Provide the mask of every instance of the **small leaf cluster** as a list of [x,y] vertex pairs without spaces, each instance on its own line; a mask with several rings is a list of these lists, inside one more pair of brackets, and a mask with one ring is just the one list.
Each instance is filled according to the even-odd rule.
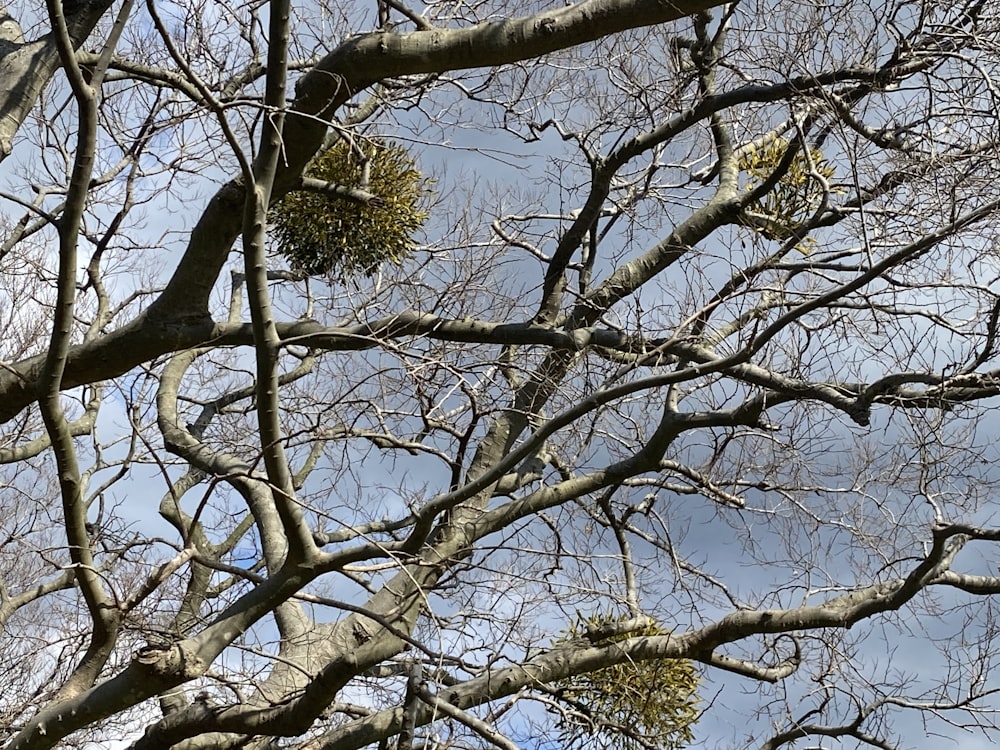
[[[754,228],[770,240],[785,241],[798,232],[820,204],[828,187],[823,184],[835,175],[835,167],[829,163],[819,149],[810,148],[807,154],[801,150],[795,154],[788,169],[768,193],[745,208],[741,222]],[[746,190],[752,190],[771,177],[785,156],[789,145],[786,139],[777,138],[765,147],[752,149],[741,158],[739,168],[749,174]],[[813,241],[807,238],[797,247],[805,253]]]
[[[699,717],[697,689],[700,680],[691,661],[684,659],[660,659],[637,662],[626,661],[620,664],[569,678],[556,685],[560,697],[583,715],[577,716],[571,711],[562,714],[560,720],[561,738],[566,745],[589,746],[603,749],[647,747],[651,745],[668,750],[677,750],[693,740],[692,727]],[[599,632],[607,625],[622,622],[624,618],[609,615],[585,618],[580,616],[556,643],[568,644],[586,638],[588,633]],[[667,635],[666,631],[651,621],[648,625],[599,640],[593,645],[603,645],[641,636]]]
[[428,215],[423,208],[430,193],[430,182],[416,167],[415,161],[405,148],[383,140],[342,137],[331,147],[317,156],[306,170],[305,176],[350,188],[359,188],[375,196],[375,200],[363,201],[351,200],[328,191],[298,190],[290,192],[272,207],[269,217],[278,252],[290,262],[293,268],[309,275],[335,276],[372,275],[385,262],[399,263],[413,252],[415,235],[422,227]]

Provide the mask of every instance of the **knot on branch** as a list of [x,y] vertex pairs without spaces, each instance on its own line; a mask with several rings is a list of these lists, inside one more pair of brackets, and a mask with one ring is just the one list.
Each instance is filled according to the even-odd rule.
[[157,645],[149,644],[136,651],[133,657],[133,665],[155,678],[177,678],[188,679],[199,676],[204,670],[200,660],[191,657],[180,644],[165,645]]
[[551,17],[547,17],[539,20],[537,27],[540,32],[547,35],[555,32],[555,28],[558,22],[556,18]]

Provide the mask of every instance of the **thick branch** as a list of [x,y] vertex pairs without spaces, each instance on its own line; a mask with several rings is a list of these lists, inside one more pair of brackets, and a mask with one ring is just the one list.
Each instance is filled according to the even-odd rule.
[[[0,79],[3,83],[3,89],[0,93],[0,161],[10,154],[16,132],[24,121],[61,64],[56,33],[51,33],[35,41],[26,42],[18,35],[13,39],[8,39],[0,48]],[[109,0],[87,0],[73,3],[65,12],[65,28],[70,45],[74,48],[81,46],[102,16],[113,5]]]

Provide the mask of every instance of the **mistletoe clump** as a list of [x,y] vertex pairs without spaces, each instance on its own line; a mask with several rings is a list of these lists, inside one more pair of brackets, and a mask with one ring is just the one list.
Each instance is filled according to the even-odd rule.
[[[807,153],[801,150],[794,155],[787,170],[768,193],[746,207],[741,215],[741,223],[755,229],[770,240],[785,241],[792,237],[802,228],[822,202],[829,189],[827,182],[835,173],[835,169],[825,158],[820,149],[809,149]],[[739,167],[749,175],[747,190],[753,190],[770,178],[784,158],[790,144],[784,139],[779,137],[763,148],[753,148],[740,159]],[[812,243],[811,238],[804,238],[797,247],[800,251],[807,252]]]
[[415,161],[404,147],[376,139],[341,138],[333,146],[317,156],[306,170],[303,188],[289,193],[271,208],[270,219],[278,250],[295,269],[309,275],[338,276],[371,275],[386,261],[398,264],[413,252],[415,235],[428,217],[423,207],[430,192],[429,182],[416,167]]
[[[677,750],[693,740],[692,727],[699,717],[697,691],[699,679],[692,662],[686,659],[656,659],[639,662],[626,661],[620,664],[569,678],[557,684],[557,694],[567,705],[568,710],[561,712],[560,727],[564,744],[600,748],[636,748],[654,746],[668,750]],[[605,645],[636,637],[669,634],[650,620],[646,625],[595,640],[594,635],[623,622],[624,618],[609,615],[577,619],[556,643],[565,644],[585,639],[594,645]]]

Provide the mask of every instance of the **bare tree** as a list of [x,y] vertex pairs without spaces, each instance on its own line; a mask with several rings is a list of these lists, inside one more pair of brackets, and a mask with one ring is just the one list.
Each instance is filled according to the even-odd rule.
[[[44,14],[15,5],[0,11],[0,154],[4,157],[0,259],[0,481],[0,664],[0,740],[5,748],[401,748],[595,745],[625,747],[911,747],[918,737],[997,740],[996,554],[997,370],[1000,9],[993,2],[714,3],[708,0],[586,0],[576,5],[519,3],[153,3],[48,0]],[[274,240],[275,213],[302,194],[324,195],[311,236],[344,244],[313,263]],[[393,235],[393,258],[380,262],[354,248]],[[396,221],[406,185],[419,201]],[[394,154],[393,179],[374,153]]]

